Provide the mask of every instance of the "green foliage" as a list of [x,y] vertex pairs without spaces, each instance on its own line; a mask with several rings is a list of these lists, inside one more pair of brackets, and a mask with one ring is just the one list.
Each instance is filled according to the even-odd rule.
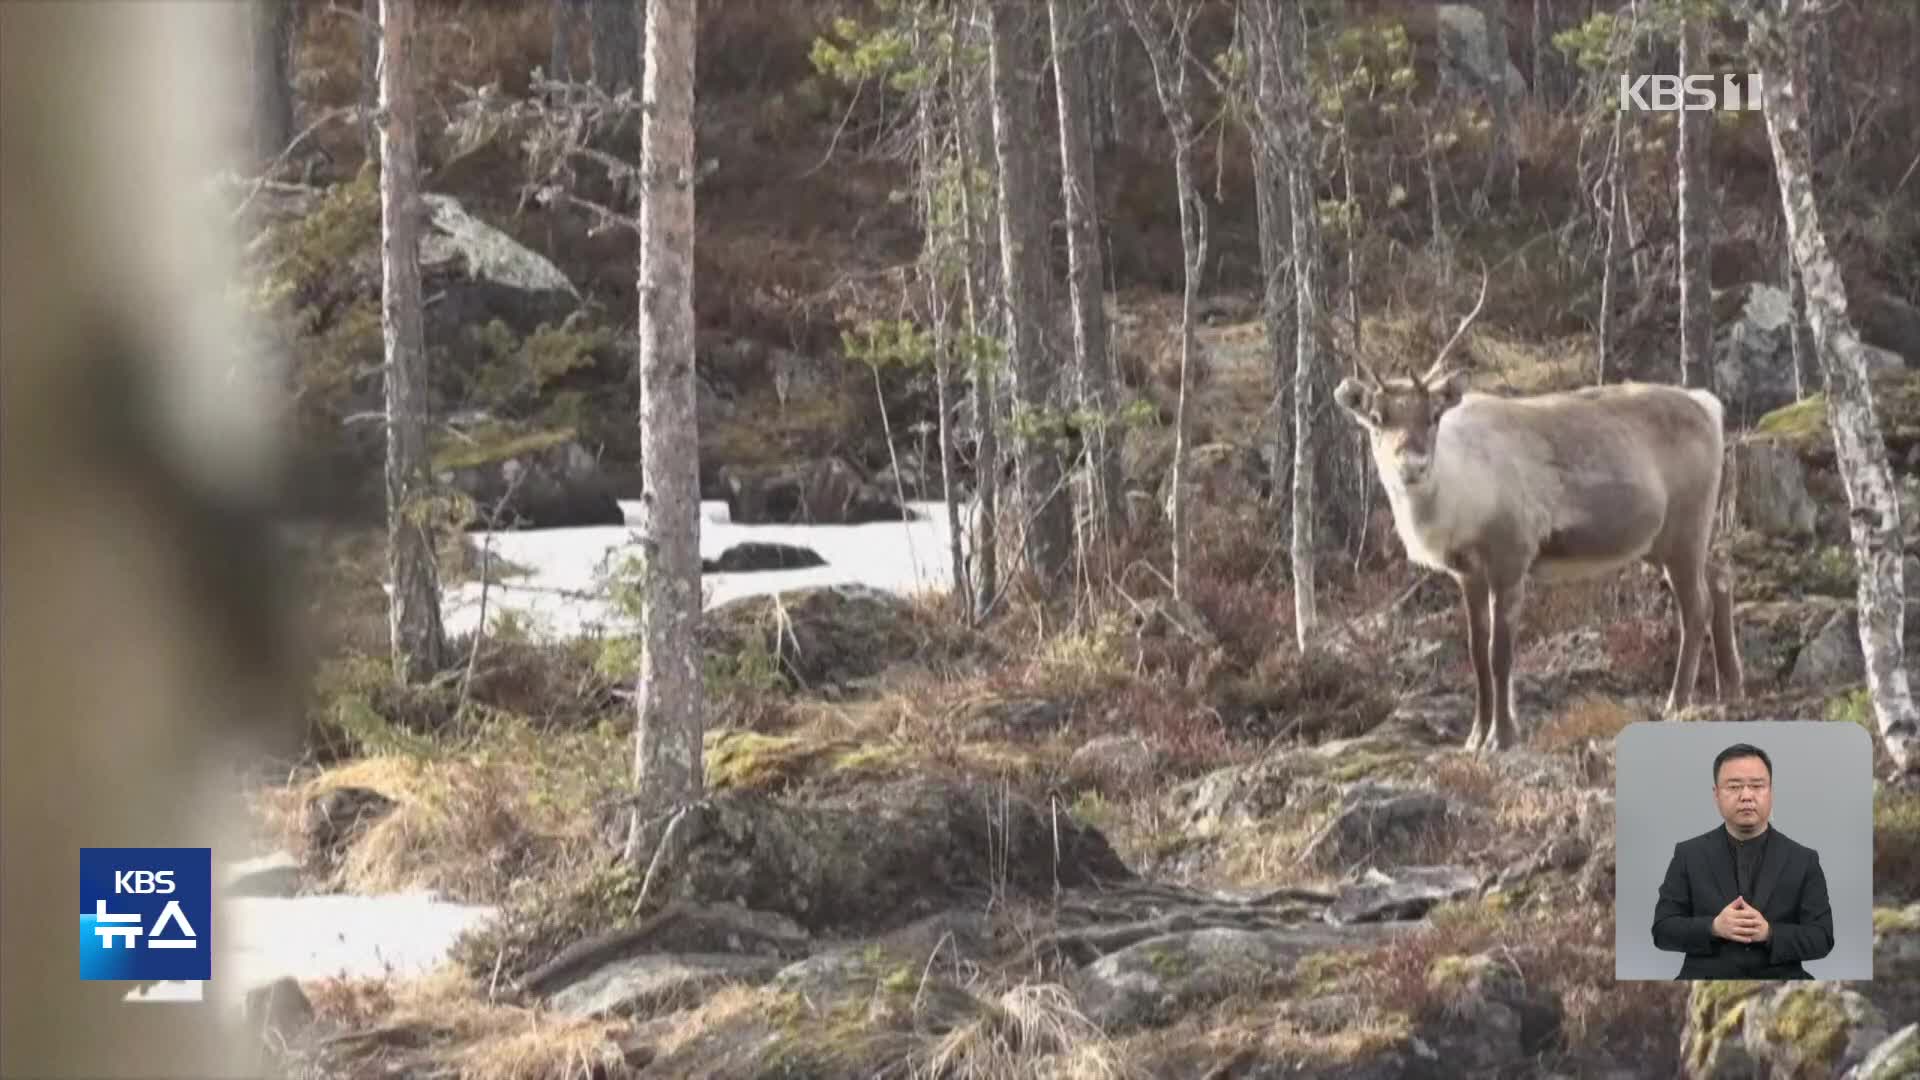
[[851,330],[842,332],[842,347],[847,357],[877,370],[888,367],[921,368],[933,359],[933,336],[908,319],[874,319],[862,321]]
[[572,373],[593,367],[599,354],[613,347],[614,333],[601,325],[582,329],[543,323],[522,340],[515,341],[511,330],[497,318],[481,326],[465,330],[469,353],[477,358],[469,392],[472,405],[486,409],[537,400]]
[[[937,59],[956,52],[948,17],[929,3],[876,0],[874,6],[882,16],[892,16],[892,22],[870,27],[846,16],[834,18],[830,35],[815,38],[809,57],[818,72],[850,86],[880,77],[889,89],[909,94],[925,87],[933,78]],[[916,55],[916,39],[922,48]]]
[[431,689],[396,686],[392,664],[384,658],[353,655],[323,664],[313,679],[314,721],[325,735],[344,736],[352,753],[367,756],[392,755],[423,759],[434,753],[432,741],[388,719],[395,704],[390,698],[434,693]]
[[1829,701],[1824,714],[1829,721],[1855,723],[1872,733],[1877,730],[1877,726],[1870,693],[1863,687]]

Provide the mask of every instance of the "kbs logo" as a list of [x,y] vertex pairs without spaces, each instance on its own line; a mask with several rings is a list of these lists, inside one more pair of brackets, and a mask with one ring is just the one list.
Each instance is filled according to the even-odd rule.
[[81,848],[80,853],[80,973],[82,980],[201,981],[211,978],[211,848]]
[[1644,75],[1633,77],[1623,73],[1620,77],[1620,111],[1670,112],[1675,111],[1762,110],[1761,77],[1758,73],[1739,75]]

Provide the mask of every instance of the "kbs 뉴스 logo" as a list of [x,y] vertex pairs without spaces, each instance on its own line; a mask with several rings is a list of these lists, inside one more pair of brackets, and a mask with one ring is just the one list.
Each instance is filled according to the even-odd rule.
[[81,848],[80,853],[80,975],[83,980],[202,981],[211,978],[211,848]]

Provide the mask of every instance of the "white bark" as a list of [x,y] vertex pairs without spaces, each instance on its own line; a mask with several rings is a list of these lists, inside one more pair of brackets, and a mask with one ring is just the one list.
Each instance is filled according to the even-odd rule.
[[1747,4],[1751,46],[1761,69],[1765,116],[1788,233],[1803,284],[1816,353],[1826,381],[1829,420],[1842,479],[1851,510],[1849,520],[1858,573],[1859,621],[1868,688],[1885,748],[1904,773],[1920,776],[1920,725],[1904,662],[1905,587],[1903,565],[1901,509],[1871,391],[1864,348],[1849,317],[1844,282],[1826,243],[1811,178],[1804,48],[1810,16],[1801,0],[1769,0],[1765,5]]
[[637,806],[626,852],[630,859],[651,857],[651,850],[641,850],[651,823],[701,797],[703,786],[703,682],[698,634],[701,618],[693,292],[695,203],[693,126],[696,0],[649,0],[645,31],[646,51],[642,89],[640,244],[639,313],[640,420],[644,514],[639,529],[645,566],[634,774]]
[[1101,419],[1086,441],[1094,519],[1111,531],[1118,524],[1122,509],[1119,461],[1106,420],[1112,409],[1113,383],[1104,300],[1104,259],[1099,241],[1090,110],[1088,105],[1086,52],[1091,20],[1088,0],[1048,0],[1051,49],[1054,63],[1064,206],[1067,226],[1069,277],[1079,398],[1083,407]]
[[1192,360],[1196,347],[1194,325],[1199,279],[1204,265],[1206,242],[1206,218],[1192,170],[1193,123],[1188,95],[1187,48],[1188,30],[1195,13],[1194,6],[1181,0],[1162,0],[1157,4],[1142,0],[1121,1],[1149,56],[1157,95],[1173,139],[1176,185],[1183,252],[1183,296],[1174,449],[1171,471],[1172,590],[1176,599],[1183,596],[1189,536],[1183,478],[1187,444],[1186,412]]
[[380,8],[379,133],[382,228],[382,322],[385,357],[386,448],[385,483],[388,534],[389,624],[396,678],[422,683],[442,668],[446,651],[432,536],[421,503],[431,484],[427,431],[428,393],[418,252],[422,207],[419,197],[416,94],[413,83],[416,22],[413,0],[382,0]]

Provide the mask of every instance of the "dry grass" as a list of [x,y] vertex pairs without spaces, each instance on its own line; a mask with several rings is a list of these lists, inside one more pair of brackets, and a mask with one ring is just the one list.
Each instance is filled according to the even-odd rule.
[[937,1038],[911,1072],[912,1076],[950,1080],[1007,1080],[1031,1077],[1046,1077],[1064,1080],[1128,1080],[1146,1075],[1137,1064],[1127,1059],[1103,1031],[1082,1013],[1065,987],[1051,984],[1017,984],[994,998],[978,1017]]
[[626,1029],[625,1020],[577,1020],[514,1006],[488,1003],[484,984],[454,972],[444,971],[422,979],[403,982],[321,980],[305,986],[317,1020],[351,1032],[383,1031],[406,1034],[335,1042],[327,1050],[331,1075],[352,1073],[352,1059],[364,1053],[368,1067],[383,1059],[392,1065],[393,1042],[413,1045],[404,1055],[409,1069],[425,1072],[447,1069],[466,1080],[577,1080],[619,1074],[624,1067],[615,1039]]
[[1637,719],[1635,714],[1615,700],[1597,695],[1587,695],[1579,698],[1546,720],[1532,738],[1531,744],[1536,749],[1548,752],[1570,750],[1592,739],[1611,743],[1625,727]]

